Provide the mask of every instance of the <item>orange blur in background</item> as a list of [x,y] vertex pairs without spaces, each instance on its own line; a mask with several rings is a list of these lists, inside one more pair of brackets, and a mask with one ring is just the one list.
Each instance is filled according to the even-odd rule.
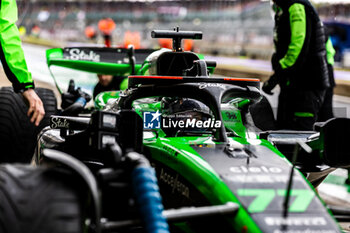
[[110,18],[104,18],[106,19],[101,19],[98,24],[98,27],[101,32],[105,35],[111,35],[111,34],[116,27],[116,25],[114,21]]
[[[169,39],[162,38],[158,39],[159,46],[162,48],[165,48],[172,49],[172,39]],[[185,39],[184,41],[183,39],[183,45],[184,51],[193,51],[193,42],[194,41],[190,40]]]
[[96,32],[95,28],[91,26],[87,26],[85,29],[85,36],[89,39],[94,39],[96,36]]
[[136,32],[127,31],[124,35],[124,46],[126,49],[129,45],[133,45],[134,47],[134,49],[140,49],[141,47],[141,37],[140,32]]

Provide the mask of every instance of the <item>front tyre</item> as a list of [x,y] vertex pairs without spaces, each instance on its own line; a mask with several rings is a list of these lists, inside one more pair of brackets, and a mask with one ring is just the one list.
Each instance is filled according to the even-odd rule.
[[41,129],[48,125],[49,125],[49,117],[57,112],[57,103],[56,98],[52,90],[41,88],[36,88],[35,91],[41,99],[43,103],[45,111],[45,115],[39,126],[37,127],[32,123],[27,115],[28,107],[25,103],[22,95],[14,92],[12,87],[4,87],[0,89],[0,147],[1,151],[0,156],[0,163],[12,163],[16,162],[25,163],[29,163],[32,158],[36,144],[37,136]]
[[33,167],[26,165],[0,165],[0,233],[7,233],[83,233],[83,213],[81,200],[85,198],[79,198],[80,195],[77,186],[69,176],[68,174],[53,168]]

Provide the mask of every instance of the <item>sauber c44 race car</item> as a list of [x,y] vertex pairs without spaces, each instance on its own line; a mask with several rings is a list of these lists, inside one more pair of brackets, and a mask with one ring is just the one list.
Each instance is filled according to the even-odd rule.
[[[151,37],[173,39],[173,50],[145,50],[98,48],[69,48],[47,50],[48,66],[55,65],[96,73],[106,73],[121,76],[128,76],[128,86],[126,90],[101,93],[95,98],[95,108],[88,114],[82,107],[88,98],[82,91],[71,87],[68,107],[59,114],[50,116],[50,125],[40,132],[32,162],[36,166],[18,165],[0,165],[0,228],[1,232],[143,232],[203,232],[334,233],[342,231],[336,221],[337,213],[333,216],[314,189],[332,169],[350,166],[350,158],[347,154],[346,143],[348,137],[345,132],[350,129],[350,121],[346,119],[335,119],[315,125],[315,132],[273,131],[261,131],[254,123],[259,116],[252,114],[251,109],[259,107],[261,97],[259,80],[253,79],[211,76],[216,64],[192,52],[182,51],[181,39],[202,39],[202,32],[154,30]],[[78,49],[94,56],[68,56]],[[345,209],[342,215],[348,215]]]

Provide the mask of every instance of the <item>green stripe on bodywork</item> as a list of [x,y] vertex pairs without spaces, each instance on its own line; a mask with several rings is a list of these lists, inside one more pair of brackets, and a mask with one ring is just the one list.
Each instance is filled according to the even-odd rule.
[[[256,198],[252,201],[248,207],[248,212],[253,213],[264,212],[271,202],[275,199],[276,195],[285,197],[286,193],[286,189],[273,190],[275,189],[238,189],[236,193],[240,196],[256,196]],[[292,189],[291,192],[291,196],[295,198],[293,202],[290,202],[289,211],[292,212],[305,212],[309,206],[311,202],[315,196],[315,194],[312,190],[302,189]]]
[[[155,139],[144,140],[145,151],[146,149],[152,157],[151,161],[155,160],[175,171],[181,171],[182,177],[187,179],[190,184],[201,184],[196,186],[196,189],[205,196],[208,201],[213,205],[217,205],[229,202],[240,203],[236,196],[231,191],[216,172],[212,168],[191,146],[195,141],[197,145],[210,140],[210,137],[205,138],[201,137],[185,137],[163,138],[159,137]],[[242,232],[242,228],[247,227],[250,231],[248,232],[262,232],[252,218],[244,208],[240,208],[237,214],[233,217],[225,217],[230,225],[234,228],[235,232]],[[163,148],[169,148],[169,146],[176,149],[176,156],[173,157],[178,162],[169,162],[169,157],[172,157]]]
[[[53,65],[68,68],[75,70],[83,71],[91,73],[102,74],[107,74],[121,76],[126,76],[131,75],[132,68],[130,64],[109,63],[107,62],[96,62],[84,60],[72,60],[64,58],[63,49],[59,48],[52,49],[46,50],[46,55],[47,63],[49,67]],[[142,64],[135,64],[135,73],[138,74]]]
[[291,38],[286,55],[279,61],[282,68],[283,69],[285,69],[294,65],[298,58],[300,54],[303,47],[306,35],[306,20],[305,7],[301,4],[297,3],[292,5],[289,9],[290,18]]
[[248,208],[248,212],[252,213],[263,212],[275,197],[275,190],[271,189],[240,189],[236,191],[239,196],[256,196],[256,197],[251,203]]
[[[308,190],[304,189],[306,190],[291,190],[291,196],[295,196],[296,197],[294,201],[291,204],[290,202],[289,211],[292,212],[305,212],[310,204],[312,200],[315,196],[315,194],[312,190]],[[286,190],[278,190],[277,192],[279,196],[285,196],[286,194]]]
[[123,79],[120,85],[120,90],[126,90],[128,87],[128,78],[124,78],[126,79]]
[[296,112],[295,111],[294,116],[299,117],[314,117],[314,114],[309,112]]

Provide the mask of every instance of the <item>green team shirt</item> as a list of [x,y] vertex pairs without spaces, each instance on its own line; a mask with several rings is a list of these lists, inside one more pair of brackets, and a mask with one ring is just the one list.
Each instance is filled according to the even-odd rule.
[[283,70],[284,69],[289,68],[295,64],[300,54],[303,47],[306,36],[306,16],[305,9],[304,5],[303,5],[299,3],[294,3],[296,4],[291,5],[289,9],[290,20],[291,36],[290,44],[289,44],[287,53],[286,54],[279,62]]
[[18,17],[17,14],[17,6],[15,0],[0,0],[1,5],[0,6],[0,58],[5,72],[8,78],[12,83],[15,91],[19,92],[18,91],[30,88],[34,88],[34,85],[31,74],[28,70],[20,40],[18,29],[15,23]]
[[336,52],[333,46],[332,42],[330,38],[329,37],[326,44],[327,58],[327,63],[331,65],[334,65],[334,57],[336,53]]

